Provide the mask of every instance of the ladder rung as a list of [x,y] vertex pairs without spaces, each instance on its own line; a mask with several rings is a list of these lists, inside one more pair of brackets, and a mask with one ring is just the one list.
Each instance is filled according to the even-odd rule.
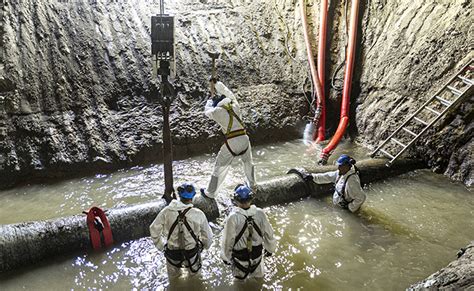
[[392,141],[403,147],[405,147],[407,146],[398,140],[394,138],[391,138]]
[[462,95],[462,91],[461,91],[457,89],[452,86],[450,86],[448,85],[447,87],[453,94],[457,96],[461,96]]
[[474,85],[474,81],[462,76],[456,76],[460,79],[466,84],[468,85],[472,85],[470,86]]
[[441,113],[427,106],[424,107],[424,108],[433,113],[437,115],[441,115]]
[[404,127],[402,127],[403,130],[408,133],[416,137],[417,135],[417,134],[408,129]]
[[427,124],[428,126],[428,123],[421,119],[416,117],[413,117],[413,119],[421,123],[426,126]]
[[442,104],[446,106],[449,106],[453,103],[449,101],[442,98],[438,96],[435,96],[436,99]]
[[386,151],[382,149],[379,150],[385,155],[391,158],[392,159],[394,159],[394,156],[393,156],[389,153]]

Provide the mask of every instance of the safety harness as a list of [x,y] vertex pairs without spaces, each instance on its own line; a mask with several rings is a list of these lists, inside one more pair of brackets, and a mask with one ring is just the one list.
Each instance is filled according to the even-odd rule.
[[[252,216],[246,216],[242,214],[246,219],[246,220],[241,230],[236,237],[235,240],[232,252],[232,260],[236,268],[245,273],[243,276],[235,276],[236,278],[241,280],[245,279],[248,275],[254,272],[260,264],[262,259],[262,254],[263,248],[262,244],[255,246],[252,245],[252,241],[253,231],[255,230],[260,237],[262,237],[262,233],[260,229],[254,221]],[[248,233],[246,245],[246,248],[240,250],[236,250],[235,247],[242,237],[247,229],[249,230]],[[246,261],[248,262],[247,266],[242,265],[239,261]],[[256,263],[252,264],[252,260],[258,260]]]
[[[348,179],[352,176],[357,174],[358,173],[353,173],[349,175],[348,175],[344,182],[341,192],[337,191],[337,188],[335,191],[340,198],[342,199],[338,204],[343,208],[348,209],[348,205],[355,199],[350,200],[350,201],[346,199],[345,194],[345,190]],[[337,185],[337,184],[342,177],[343,176],[339,176],[335,184]]]
[[[248,150],[248,147],[240,153],[236,153],[233,151],[228,143],[228,140],[239,136],[246,135],[246,131],[243,124],[242,120],[239,117],[234,111],[232,107],[232,103],[228,103],[228,104],[222,106],[228,112],[229,116],[229,121],[226,132],[224,133],[225,141],[226,146],[229,151],[234,157],[242,155]],[[233,126],[234,118],[238,121],[243,128],[237,130],[231,131]]]
[[[172,265],[178,268],[184,267],[183,266],[184,261],[186,261],[191,272],[195,273],[198,272],[201,267],[201,262],[199,254],[202,250],[202,243],[195,234],[188,222],[185,215],[193,207],[189,207],[182,211],[178,211],[178,216],[175,221],[172,225],[169,231],[167,239],[169,241],[170,237],[177,226],[179,225],[179,239],[180,249],[174,250],[168,249],[167,245],[165,245],[165,256],[168,262]],[[183,224],[195,241],[196,245],[193,249],[185,250],[182,244],[182,240],[184,237],[183,228]],[[191,262],[191,258],[195,258],[193,262]],[[196,269],[192,268],[197,265]]]

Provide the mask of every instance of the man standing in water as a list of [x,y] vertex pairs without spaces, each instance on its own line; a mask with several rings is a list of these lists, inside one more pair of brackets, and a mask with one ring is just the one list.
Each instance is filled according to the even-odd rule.
[[333,195],[333,203],[351,211],[352,212],[357,212],[365,200],[366,196],[361,186],[357,168],[355,167],[356,161],[346,154],[343,154],[337,159],[336,164],[339,170],[330,172],[317,174],[312,174],[313,181],[318,184],[335,183],[335,191]]
[[220,188],[228,172],[230,166],[234,158],[240,158],[243,164],[244,170],[248,184],[253,188],[256,186],[256,182],[250,142],[243,123],[241,119],[241,109],[235,96],[223,83],[213,78],[211,80],[211,93],[215,85],[216,94],[213,99],[208,100],[205,109],[205,115],[215,121],[220,125],[225,137],[225,142],[221,147],[216,160],[211,178],[207,188],[207,193],[202,192],[203,195],[214,199]]
[[248,186],[240,184],[235,188],[234,201],[237,207],[235,211],[229,216],[225,222],[224,231],[221,244],[221,256],[225,264],[233,265],[233,274],[236,279],[243,280],[247,278],[260,278],[264,276],[263,253],[265,249],[265,256],[271,256],[274,252],[276,248],[276,240],[274,237],[273,230],[264,211],[251,204],[254,195]]
[[[181,201],[174,200],[159,213],[153,222],[150,227],[150,235],[157,248],[164,251],[167,262],[167,269],[169,278],[178,277],[181,273],[181,268],[188,268],[190,275],[198,273],[201,267],[201,252],[203,248],[209,248],[212,241],[212,233],[205,215],[201,210],[192,207],[192,200],[196,193],[194,186],[186,183],[178,188],[178,193]],[[168,237],[164,241],[164,236]]]

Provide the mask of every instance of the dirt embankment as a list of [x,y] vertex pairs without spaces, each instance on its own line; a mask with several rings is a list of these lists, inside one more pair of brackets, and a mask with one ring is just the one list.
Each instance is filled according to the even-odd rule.
[[[356,122],[361,139],[366,143],[376,145],[383,140],[410,115],[434,94],[470,59],[474,59],[474,33],[471,12],[473,8],[472,1],[459,0],[453,1],[391,1],[375,0],[365,6],[365,17],[362,27],[363,32],[360,59],[357,105]],[[470,96],[460,107],[437,123],[408,153],[422,159],[435,170],[470,186],[474,183],[473,160],[473,135],[474,131],[473,114],[473,96]],[[423,117],[426,122],[434,117],[427,111]],[[454,95],[448,94],[444,97],[451,100],[456,99]],[[455,85],[459,88],[463,88],[460,82]]]
[[[0,185],[4,187],[32,177],[62,177],[84,172],[116,168],[142,162],[159,161],[161,154],[161,108],[147,97],[151,70],[149,25],[152,1],[7,1],[3,9],[1,95],[4,100],[0,113]],[[188,155],[216,150],[221,143],[217,126],[203,115],[202,111],[207,95],[207,80],[210,73],[210,60],[205,50],[212,49],[223,52],[217,66],[221,79],[239,96],[244,112],[244,119],[255,143],[260,143],[297,137],[299,122],[307,107],[302,92],[302,86],[307,73],[303,50],[291,46],[286,54],[286,20],[282,22],[283,4],[264,6],[257,2],[236,1],[202,4],[190,0],[167,4],[171,13],[176,13],[177,99],[173,106],[171,123],[175,146],[175,157],[184,157]],[[296,55],[296,59],[290,58],[289,53]]]
[[[64,177],[79,173],[116,168],[143,162],[160,161],[161,131],[160,107],[147,98],[151,70],[149,24],[152,1],[125,0],[121,1],[58,1],[10,0],[3,5],[1,22],[0,105],[0,185],[4,187],[31,177]],[[239,95],[244,113],[244,119],[255,143],[294,138],[301,134],[301,117],[307,110],[304,94],[304,86],[307,70],[298,1],[264,0],[192,1],[167,2],[168,11],[176,15],[176,40],[178,100],[174,103],[171,120],[177,158],[199,153],[215,151],[221,144],[216,124],[202,116],[202,108],[207,96],[207,79],[210,73],[210,60],[205,51],[209,49],[222,51],[218,66],[221,79]],[[349,133],[367,145],[375,146],[440,87],[473,50],[473,31],[469,13],[472,9],[471,1],[466,0],[426,2],[373,0],[362,2],[355,75],[352,93]],[[468,185],[474,182],[472,171],[472,97],[460,109],[441,121],[408,153],[428,162],[434,169]],[[326,87],[330,87],[332,75],[345,56],[345,2],[331,1],[329,9],[328,59]],[[332,88],[329,93],[328,137],[337,128],[340,91]],[[315,40],[318,30],[319,1],[308,1],[307,11]],[[341,87],[342,70],[335,75],[335,87]]]

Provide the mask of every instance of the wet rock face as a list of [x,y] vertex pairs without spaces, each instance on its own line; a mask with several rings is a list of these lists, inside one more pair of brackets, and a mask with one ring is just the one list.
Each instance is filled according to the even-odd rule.
[[474,241],[466,247],[460,250],[458,254],[458,259],[452,262],[446,267],[431,275],[427,278],[411,286],[407,290],[470,290],[474,284]]
[[[95,170],[108,169],[148,161],[159,161],[161,157],[161,107],[148,96],[151,75],[150,16],[154,1],[60,1],[12,0],[2,2],[2,46],[0,80],[0,185],[4,187],[34,177],[61,177]],[[171,124],[175,147],[175,157],[216,150],[222,143],[217,125],[203,115],[203,107],[207,97],[207,82],[211,61],[205,50],[222,51],[221,57],[217,64],[220,77],[240,98],[244,114],[243,118],[255,143],[279,139],[290,139],[299,135],[296,129],[307,106],[301,90],[306,76],[306,65],[303,51],[287,32],[287,26],[296,27],[294,7],[289,4],[262,5],[261,1],[166,1],[167,11],[176,14],[176,84],[178,96],[172,107]]]
[[[378,1],[369,1],[366,7],[362,24],[363,40],[360,50],[358,74],[360,79],[356,85],[360,91],[355,102],[359,105],[356,110],[356,121],[358,131],[365,143],[375,146],[381,142],[445,84],[461,67],[474,57],[473,49],[474,37],[469,13],[473,8],[472,1],[390,1]],[[474,181],[472,166],[473,131],[472,114],[472,95],[454,112],[436,123],[436,126],[424,135],[408,153],[412,156],[416,156],[426,161],[433,169],[467,185],[472,185]],[[428,111],[422,118],[426,121],[433,117]],[[456,97],[448,94],[444,97],[452,100]],[[462,89],[462,82],[455,85]],[[398,152],[392,147],[392,152]]]
[[[151,70],[149,24],[153,1],[130,0],[110,1],[63,0],[59,1],[5,0],[1,10],[0,92],[0,188],[35,177],[62,177],[80,173],[114,168],[161,159],[161,108],[148,95]],[[175,15],[177,98],[172,107],[171,122],[176,158],[198,153],[216,151],[222,142],[216,124],[203,116],[202,109],[208,95],[206,87],[212,64],[206,50],[221,51],[221,56],[217,64],[220,77],[237,95],[241,102],[246,123],[254,143],[300,137],[302,116],[307,112],[307,103],[303,93],[310,90],[302,32],[298,1],[236,0],[210,1],[185,0],[181,1],[165,1],[167,11]],[[410,114],[442,86],[459,65],[467,61],[474,42],[469,13],[472,9],[472,1],[394,1],[375,0],[361,3],[359,40],[352,90],[349,132],[373,148]],[[453,114],[445,118],[408,153],[425,160],[436,170],[468,185],[474,182],[472,171],[472,99]],[[345,58],[344,46],[346,42],[344,2],[330,1],[326,90],[328,98],[327,137],[337,128],[341,91],[330,89],[331,77],[335,72],[335,87],[341,83],[343,71],[336,72],[336,68]],[[319,1],[307,1],[307,13],[313,36],[318,37]],[[317,40],[312,44],[316,53]]]

